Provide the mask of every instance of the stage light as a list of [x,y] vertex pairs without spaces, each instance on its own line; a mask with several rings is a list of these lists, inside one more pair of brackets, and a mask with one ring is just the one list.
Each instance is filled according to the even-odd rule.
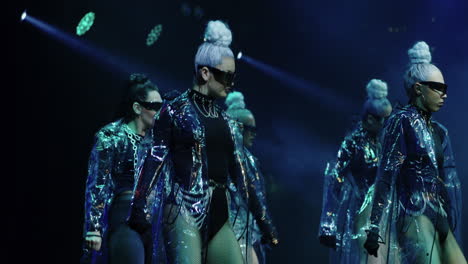
[[239,52],[237,55],[237,59],[241,59],[243,54],[241,53],[243,52]]
[[89,12],[81,19],[77,27],[76,28],[76,33],[78,36],[82,36],[83,35],[88,31],[90,30],[94,23],[95,17],[95,13],[93,12]]
[[21,20],[19,21],[24,21],[26,19],[27,15],[26,9],[24,12],[23,10],[23,13],[21,15]]
[[163,26],[162,25],[158,25],[154,27],[148,35],[147,37],[146,44],[148,46],[152,46],[159,38],[162,32],[163,28]]

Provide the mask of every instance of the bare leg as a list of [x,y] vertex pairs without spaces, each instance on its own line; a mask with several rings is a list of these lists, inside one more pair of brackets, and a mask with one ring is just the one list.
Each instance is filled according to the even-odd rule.
[[364,248],[364,244],[367,238],[367,234],[364,229],[367,229],[371,211],[372,204],[368,204],[365,209],[360,212],[360,213],[356,215],[355,220],[355,231],[354,231],[357,236],[357,240],[359,251],[359,263],[364,264],[373,264],[386,263],[386,259],[388,252],[388,246],[385,244],[380,244],[378,251],[378,256],[377,258],[368,254]]
[[249,256],[249,262],[247,263],[252,264],[259,264],[259,262],[258,257],[254,248],[253,247],[249,247],[249,249],[248,249],[250,253]]
[[464,257],[463,253],[460,248],[451,231],[450,229],[446,239],[441,245],[442,259],[442,263],[451,264],[466,264],[467,262],[466,258]]
[[244,262],[240,248],[239,244],[229,222],[226,222],[209,243],[208,246],[207,259],[208,257],[208,264],[215,264],[219,263],[228,264],[243,264]]
[[[177,215],[174,222],[174,214],[167,218],[170,211],[170,204],[165,209],[165,219],[168,219],[174,223],[164,223],[164,237],[167,255],[170,263],[179,264],[202,264],[202,242],[199,230],[188,223],[186,221],[182,215]],[[178,210],[174,210],[170,213],[172,213]]]
[[439,236],[432,223],[427,216],[422,215],[413,217],[409,216],[402,219],[399,223],[397,232],[400,245],[403,251],[403,257],[408,263],[417,264],[424,264],[428,263],[435,264],[446,263],[441,261],[441,249],[439,241]]

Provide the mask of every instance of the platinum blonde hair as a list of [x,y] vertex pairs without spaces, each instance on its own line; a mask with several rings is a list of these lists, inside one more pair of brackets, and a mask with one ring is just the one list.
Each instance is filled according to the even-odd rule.
[[421,41],[414,44],[412,48],[408,50],[408,54],[410,62],[409,66],[405,73],[404,78],[404,83],[405,91],[411,100],[414,96],[414,91],[413,87],[415,83],[427,80],[429,75],[435,71],[440,71],[436,66],[431,63],[432,57],[429,46],[425,41]]
[[366,86],[367,95],[367,99],[364,105],[364,109],[363,113],[364,118],[367,114],[371,114],[376,116],[383,117],[387,111],[388,108],[391,107],[391,104],[387,98],[388,92],[388,88],[387,83],[381,80],[377,79],[372,79]]
[[249,118],[253,115],[251,111],[245,108],[246,107],[244,99],[244,95],[240,92],[235,91],[228,94],[226,98],[225,103],[228,108],[226,112],[232,118],[244,124],[246,123]]
[[234,57],[233,51],[229,48],[232,41],[232,33],[227,24],[219,20],[211,21],[207,24],[204,36],[204,42],[200,45],[196,54],[194,64],[195,68],[195,72],[198,72],[198,65],[204,65],[214,67],[222,63],[223,57]]

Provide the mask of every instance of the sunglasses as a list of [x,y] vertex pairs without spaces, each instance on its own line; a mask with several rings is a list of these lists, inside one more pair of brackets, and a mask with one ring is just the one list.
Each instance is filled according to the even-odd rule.
[[207,68],[213,73],[215,80],[221,83],[226,86],[231,87],[235,86],[234,85],[234,80],[236,76],[236,73],[223,71],[217,68],[209,66],[204,65],[200,65],[199,64],[198,69],[205,67]]
[[427,81],[423,81],[418,83],[428,86],[431,89],[439,93],[440,93],[441,96],[443,96],[447,94],[447,91],[448,85],[443,83],[437,82]]
[[257,130],[258,129],[254,126],[244,124],[243,126],[244,132],[249,132],[253,134],[256,134]]
[[159,111],[163,104],[163,102],[151,102],[137,101],[137,103],[138,103],[146,109],[149,110]]

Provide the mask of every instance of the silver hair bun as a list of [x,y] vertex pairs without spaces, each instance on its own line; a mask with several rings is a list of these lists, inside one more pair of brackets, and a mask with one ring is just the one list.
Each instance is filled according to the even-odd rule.
[[207,26],[205,32],[204,37],[204,41],[220,46],[229,47],[232,41],[232,33],[231,31],[225,23],[219,20],[214,20],[216,21],[210,21]]
[[384,81],[377,79],[372,79],[367,85],[366,87],[367,93],[369,99],[382,99],[387,97],[388,93],[388,89],[387,85]]
[[245,109],[245,105],[243,93],[239,92],[236,91],[234,92],[229,93],[225,101],[225,103],[228,108],[228,110]]
[[149,79],[145,74],[139,73],[132,73],[130,76],[129,81],[130,85],[135,85],[144,84],[149,81]]
[[408,50],[408,54],[411,64],[431,63],[432,58],[429,45],[425,42],[424,41],[420,41],[415,44],[412,48]]

